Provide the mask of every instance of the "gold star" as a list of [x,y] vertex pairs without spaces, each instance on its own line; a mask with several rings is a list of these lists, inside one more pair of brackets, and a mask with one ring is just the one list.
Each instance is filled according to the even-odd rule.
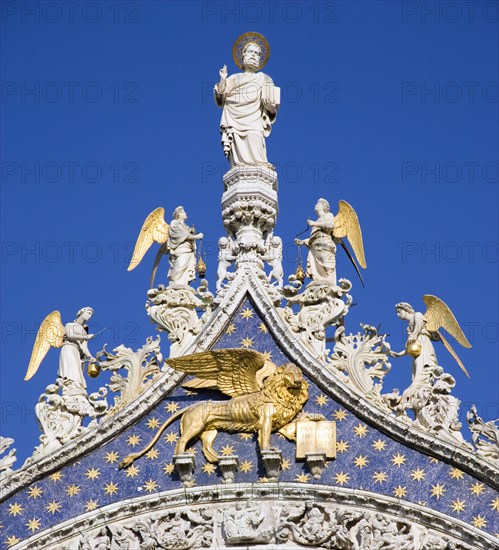
[[146,480],[144,487],[147,492],[151,493],[155,491],[157,489],[158,485],[154,480],[150,479],[147,482]]
[[317,396],[315,400],[317,405],[318,405],[321,407],[327,404],[328,400],[327,396],[326,396],[322,394],[318,396]]
[[28,529],[31,530],[32,533],[40,528],[40,519],[32,518],[25,524]]
[[269,351],[264,351],[262,354],[264,358],[265,361],[271,361],[272,357],[272,353]]
[[23,506],[17,503],[14,503],[9,505],[9,515],[16,516],[23,513],[22,512],[24,511]]
[[387,476],[386,472],[380,471],[379,472],[375,472],[372,477],[375,483],[379,483],[380,485],[387,481],[388,479],[388,474]]
[[13,546],[19,542],[20,542],[21,539],[13,535],[9,537],[8,537],[6,542],[9,547]]
[[86,502],[85,507],[86,511],[92,511],[96,509],[98,505],[98,501],[90,499],[90,500]]
[[214,473],[216,469],[215,465],[211,463],[205,463],[202,468],[202,471],[207,474],[210,475]]
[[289,459],[287,458],[283,458],[281,464],[281,469],[284,471],[290,470],[291,468],[291,463]]
[[336,483],[342,486],[345,484],[348,484],[349,480],[349,476],[348,474],[341,471],[340,473],[335,474],[335,479]]
[[464,474],[463,473],[462,471],[456,468],[452,468],[449,473],[449,474],[452,479],[463,479]]
[[71,484],[66,488],[66,492],[68,496],[72,497],[77,495],[80,493],[81,489],[79,485]]
[[386,444],[386,442],[380,439],[379,439],[374,442],[373,442],[372,446],[375,450],[380,452],[384,450],[385,450]]
[[165,408],[167,411],[168,412],[173,414],[174,413],[179,409],[179,404],[175,402],[170,402]]
[[425,470],[418,468],[417,469],[412,471],[411,476],[415,481],[422,481],[426,476]]
[[309,474],[303,473],[299,474],[297,474],[295,478],[295,481],[302,483],[307,483],[309,480]]
[[336,410],[333,414],[333,418],[334,416],[335,420],[341,421],[345,419],[347,415],[346,411],[342,409],[338,409],[340,410]]
[[145,454],[146,458],[152,460],[157,459],[159,455],[159,451],[156,449],[152,449]]
[[445,484],[443,484],[437,483],[436,485],[432,485],[431,493],[431,497],[432,496],[438,499],[442,496],[443,496],[446,491],[445,486]]
[[246,441],[252,439],[252,434],[248,433],[240,433],[239,435],[241,439],[242,440]]
[[88,479],[93,480],[97,479],[100,475],[100,470],[98,467],[97,469],[92,467],[90,470],[89,468],[85,474],[86,475]]
[[178,440],[178,436],[175,432],[171,431],[166,435],[165,439],[168,443],[172,444],[174,443]]
[[472,494],[477,496],[482,494],[485,490],[484,484],[482,483],[478,483],[473,484],[470,489]]
[[491,501],[490,505],[492,509],[499,512],[499,497],[497,497],[492,501]]
[[41,488],[37,486],[34,486],[28,490],[29,497],[27,498],[31,498],[36,499],[40,497],[42,493],[43,492]]
[[472,522],[475,527],[480,529],[486,526],[487,525],[487,521],[485,517],[484,517],[480,514],[477,515],[479,516],[473,517]]
[[435,464],[440,462],[439,461],[439,460],[433,457],[431,457],[430,460],[430,462]]
[[393,455],[392,459],[392,463],[396,466],[400,468],[400,466],[405,464],[406,457],[400,453],[395,454],[397,455]]
[[259,326],[259,331],[263,333],[268,333],[268,330],[266,326],[262,321]]
[[171,463],[165,464],[165,466],[163,468],[164,473],[168,475],[174,472],[174,467],[173,463],[169,462]]
[[[147,421],[147,428],[152,429],[158,428],[160,424],[159,420],[154,417]],[[168,411],[168,406],[167,409]]]
[[258,477],[258,482],[261,483],[269,483],[270,481],[270,479],[266,477],[260,477],[259,479]]
[[126,477],[128,477],[133,478],[137,476],[140,470],[139,469],[136,465],[132,464],[131,466],[126,469]]
[[367,431],[367,427],[366,426],[359,423],[358,425],[354,427],[354,431],[355,433],[358,437],[362,437],[366,435]]
[[186,454],[191,454],[196,455],[197,453],[197,449],[193,447],[191,447],[185,450]]
[[114,495],[118,490],[118,485],[113,483],[114,482],[109,482],[111,483],[106,484],[104,489],[106,494],[110,496]]
[[247,308],[241,312],[241,316],[245,319],[247,320],[253,317],[254,311],[249,308]]
[[135,434],[131,434],[133,435],[128,436],[127,443],[127,445],[134,447],[140,443],[141,441],[141,437]]
[[243,473],[248,473],[252,471],[252,461],[248,461],[246,460],[240,463],[240,471]]
[[62,472],[59,471],[49,476],[49,479],[54,482],[59,481],[62,479]]
[[404,498],[406,495],[407,491],[406,487],[402,487],[401,485],[398,485],[393,491],[395,497],[400,498]]
[[355,457],[354,461],[355,467],[357,467],[361,469],[367,466],[368,462],[367,456],[360,455],[357,457]]
[[235,332],[236,328],[234,324],[230,324],[227,328],[226,330],[226,334],[230,334],[229,335]]
[[251,347],[252,347],[254,338],[245,337],[247,338],[242,339],[240,343],[241,346],[246,348],[247,349]]
[[230,456],[234,454],[234,450],[233,446],[227,445],[223,447],[222,448],[222,456]]
[[337,441],[336,448],[337,452],[342,453],[346,452],[350,446],[349,446],[348,442],[341,440],[338,443]]
[[49,502],[45,508],[48,512],[54,514],[57,512],[59,512],[61,508],[61,504],[59,502],[53,501],[51,502]]
[[452,509],[453,512],[458,513],[464,511],[465,507],[465,502],[466,501],[457,499],[453,501],[452,501],[451,505]]
[[185,395],[188,396],[192,396],[197,394],[193,391],[189,390],[185,388],[182,388],[184,392]]
[[114,451],[112,451],[105,454],[107,455],[103,456],[107,463],[113,463],[118,461],[119,455]]

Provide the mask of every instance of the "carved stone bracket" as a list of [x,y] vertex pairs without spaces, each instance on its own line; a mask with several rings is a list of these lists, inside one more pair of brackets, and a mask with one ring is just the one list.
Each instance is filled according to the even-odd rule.
[[239,461],[238,456],[234,455],[227,456],[218,456],[218,466],[222,474],[222,483],[234,483],[235,475],[239,468]]
[[305,455],[307,465],[314,479],[320,479],[326,462],[326,454],[323,452],[307,452]]
[[282,452],[278,449],[270,449],[261,451],[262,459],[267,476],[270,481],[277,481],[282,462]]
[[194,481],[195,459],[194,454],[188,453],[182,453],[184,454],[174,455],[173,458],[173,463],[182,483],[187,486],[191,486]]

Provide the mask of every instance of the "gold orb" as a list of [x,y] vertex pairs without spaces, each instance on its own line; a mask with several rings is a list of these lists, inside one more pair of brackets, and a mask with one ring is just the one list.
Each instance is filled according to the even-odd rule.
[[99,376],[100,370],[101,370],[99,365],[95,363],[89,363],[88,366],[87,370],[88,374],[91,378],[95,378]]
[[407,344],[406,349],[407,353],[411,356],[416,358],[417,357],[421,354],[422,348],[421,344],[417,341],[416,342],[412,342]]
[[197,273],[200,278],[204,278],[206,274],[206,270],[207,268],[205,263],[201,257],[199,257],[196,268]]

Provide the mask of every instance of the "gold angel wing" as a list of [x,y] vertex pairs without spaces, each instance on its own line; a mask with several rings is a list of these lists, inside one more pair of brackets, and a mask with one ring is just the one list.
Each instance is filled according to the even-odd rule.
[[333,234],[335,238],[339,238],[346,237],[350,243],[355,254],[357,261],[362,268],[367,269],[363,245],[362,234],[360,226],[356,212],[350,204],[340,199],[338,206],[338,212],[334,219],[334,223]]
[[448,306],[441,300],[437,297],[432,295],[425,295],[423,298],[427,308],[425,315],[426,323],[426,327],[429,332],[437,333],[441,341],[454,358],[458,364],[468,377],[470,377],[465,367],[448,341],[439,330],[441,327],[455,338],[458,343],[467,348],[471,348],[471,345],[462,331],[457,320]]
[[133,270],[140,262],[152,244],[155,242],[162,244],[166,243],[169,233],[169,226],[164,220],[164,209],[159,207],[149,214],[144,222],[136,242],[132,258],[128,267],[128,271]]
[[41,325],[36,337],[29,364],[25,377],[26,381],[30,379],[37,371],[40,365],[47,353],[50,347],[60,348],[62,346],[65,332],[61,319],[60,312],[56,310],[47,315]]
[[258,371],[266,366],[265,356],[257,352],[251,350],[231,348],[227,349],[207,351],[179,358],[167,359],[166,363],[173,368],[186,373],[194,375],[198,378],[188,382],[183,387],[218,389],[230,397],[236,397],[256,392],[260,389],[257,378]]
[[471,345],[462,331],[457,320],[448,306],[441,300],[437,297],[432,295],[424,295],[423,299],[426,305],[427,309],[425,316],[427,323],[427,328],[429,332],[437,332],[439,328],[443,328],[445,330],[455,338],[459,344],[466,348],[471,348]]

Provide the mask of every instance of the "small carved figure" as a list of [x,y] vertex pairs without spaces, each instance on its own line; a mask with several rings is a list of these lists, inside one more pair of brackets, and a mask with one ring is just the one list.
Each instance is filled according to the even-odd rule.
[[183,386],[190,389],[205,388],[218,389],[233,399],[226,401],[203,401],[175,413],[162,425],[152,440],[142,451],[128,455],[119,467],[126,468],[152,448],[169,425],[181,417],[181,436],[176,444],[175,455],[183,454],[190,440],[197,436],[201,439],[203,454],[209,462],[217,462],[218,456],[212,446],[218,431],[258,433],[258,440],[261,451],[270,450],[270,433],[279,431],[293,421],[302,409],[308,398],[308,385],[298,367],[291,363],[278,367],[266,359],[262,354],[255,351],[242,349],[226,349],[205,352],[167,360],[167,364],[174,369],[198,376]]
[[87,395],[85,379],[83,375],[83,366],[86,361],[95,361],[88,348],[88,341],[95,336],[88,333],[87,323],[93,315],[93,308],[85,307],[78,311],[74,322],[63,325],[59,311],[53,311],[43,321],[37,334],[25,380],[29,380],[37,371],[50,347],[62,348],[59,359],[58,377],[66,381],[62,387],[64,395]]
[[261,165],[270,166],[267,160],[265,138],[270,135],[272,126],[275,120],[280,101],[278,88],[274,87],[272,79],[264,73],[256,72],[265,65],[270,54],[270,49],[267,41],[261,34],[253,32],[241,35],[234,44],[233,51],[234,60],[238,67],[244,71],[228,77],[226,64],[219,72],[220,80],[214,87],[214,98],[217,105],[223,109],[220,128],[224,153],[228,159],[231,167],[238,165]]
[[475,406],[476,405],[472,405],[466,416],[467,421],[472,437],[472,442],[478,454],[491,461],[499,462],[499,427],[497,426],[498,420],[492,420],[485,423],[479,415]]
[[186,286],[196,278],[196,248],[195,241],[203,238],[203,233],[196,233],[194,227],[189,228],[185,222],[187,216],[183,207],[179,206],[173,211],[173,219],[169,226],[164,220],[164,209],[160,207],[156,209],[148,215],[140,231],[129,266],[128,271],[133,270],[140,262],[154,241],[161,244],[156,256],[151,277],[150,288],[153,288],[156,271],[162,256],[168,254],[170,266],[168,273],[169,283]]
[[219,250],[218,258],[217,281],[216,286],[217,292],[222,289],[222,285],[224,281],[229,276],[228,269],[231,264],[236,258],[232,250],[231,241],[227,237],[223,237],[218,240]]
[[271,270],[268,276],[269,284],[275,278],[278,288],[282,288],[284,273],[282,263],[283,250],[282,239],[277,236],[273,236],[267,241],[266,254],[262,259],[268,262],[271,267]]
[[353,208],[344,200],[339,201],[339,208],[336,217],[331,213],[329,202],[322,198],[316,202],[315,211],[318,217],[316,221],[307,220],[308,225],[312,228],[310,238],[303,240],[295,238],[295,244],[306,246],[309,250],[307,261],[307,276],[317,283],[336,286],[336,243],[341,244],[347,253],[361,279],[361,275],[356,263],[343,242],[342,237],[346,237],[350,243],[360,266],[365,269],[366,265],[362,240],[362,235],[357,216]]
[[[13,448],[6,454],[2,457],[0,456],[0,478],[4,477],[12,472],[12,468],[11,467],[17,459],[15,455],[16,455],[16,449]],[[6,452],[9,447],[14,443],[14,439],[0,436],[0,455],[1,455]]]

